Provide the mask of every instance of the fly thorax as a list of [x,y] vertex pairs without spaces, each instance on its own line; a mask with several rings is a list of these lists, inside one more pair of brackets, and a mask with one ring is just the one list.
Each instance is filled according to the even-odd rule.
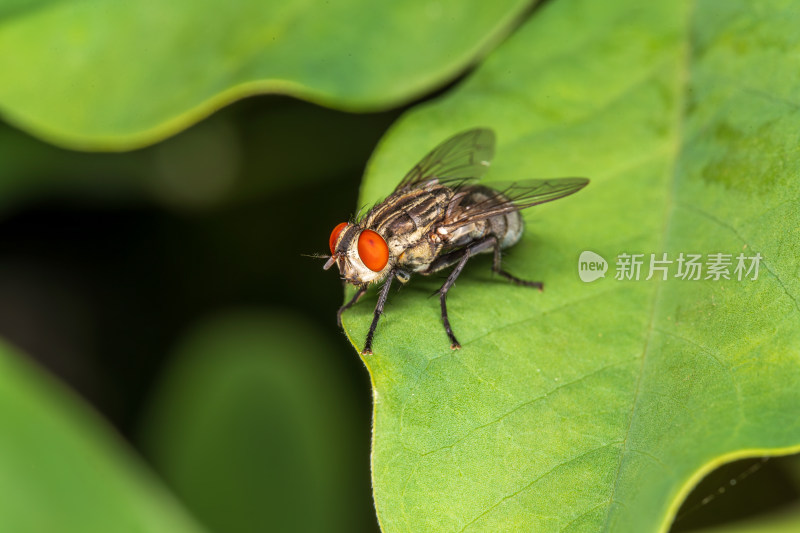
[[388,197],[376,210],[376,215],[371,223],[380,232],[387,236],[387,243],[393,255],[400,256],[405,250],[418,244],[425,239],[437,222],[444,216],[444,212],[452,194],[450,189],[437,185],[421,190],[415,190],[407,193]]

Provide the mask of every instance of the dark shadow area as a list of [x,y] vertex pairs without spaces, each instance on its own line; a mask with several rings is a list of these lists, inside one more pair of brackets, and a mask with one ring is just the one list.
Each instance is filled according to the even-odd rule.
[[675,532],[685,532],[718,526],[777,513],[795,506],[800,498],[800,489],[796,473],[797,467],[797,458],[792,456],[771,459],[759,458],[738,460],[720,467],[710,473],[694,488],[680,508],[670,531]]

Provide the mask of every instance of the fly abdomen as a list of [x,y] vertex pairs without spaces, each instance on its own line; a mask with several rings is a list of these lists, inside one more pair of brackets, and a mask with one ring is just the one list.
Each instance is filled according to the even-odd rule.
[[[518,209],[507,209],[514,204],[495,189],[477,185],[463,188],[459,192],[459,197],[455,198],[448,208],[448,219],[456,219],[463,218],[466,222],[456,227],[452,227],[446,236],[448,246],[462,246],[486,237],[495,236],[500,244],[500,248],[506,248],[518,242],[521,237],[524,227],[523,219]],[[482,218],[481,215],[486,211],[501,211],[494,215]],[[505,205],[506,209],[500,210],[496,209],[498,205]],[[470,218],[476,220],[469,222]]]
[[513,211],[498,215],[488,219],[492,234],[498,237],[501,248],[507,248],[517,243],[521,238],[524,228],[524,223],[520,211]]

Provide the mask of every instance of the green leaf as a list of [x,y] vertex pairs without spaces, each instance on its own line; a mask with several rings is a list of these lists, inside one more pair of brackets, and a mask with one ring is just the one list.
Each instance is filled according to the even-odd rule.
[[[798,262],[800,215],[798,76],[793,60],[800,51],[800,7],[788,1],[662,2],[563,0],[549,3],[450,95],[407,114],[387,136],[368,167],[359,206],[388,195],[401,176],[432,147],[456,132],[479,125],[494,128],[500,141],[488,180],[508,181],[535,177],[588,176],[593,182],[575,196],[526,210],[527,234],[505,257],[504,267],[518,276],[545,282],[543,294],[490,277],[489,257],[472,260],[448,297],[450,320],[464,348],[452,352],[440,321],[438,301],[428,297],[443,280],[416,278],[390,298],[374,339],[374,356],[364,357],[375,387],[373,477],[377,510],[384,531],[666,531],[683,497],[700,477],[721,463],[745,456],[793,453],[800,450],[800,330]],[[616,258],[622,253],[663,254],[731,254],[762,255],[758,280],[678,280],[674,263],[668,280],[614,280]],[[376,299],[367,297],[344,315],[345,328],[356,347],[362,346]],[[610,263],[606,278],[587,284],[578,279],[578,256],[584,250],[596,251]]]
[[21,533],[59,532],[64,533],[140,533],[191,533],[202,531],[123,444],[97,417],[71,395],[57,386],[5,346],[0,346],[0,514],[0,530]]
[[135,2],[22,0],[0,7],[0,66],[4,81],[0,86],[0,110],[10,122],[51,142],[74,148],[116,150],[148,145],[176,132],[234,100],[257,93],[284,93],[334,107],[355,110],[383,109],[412,99],[454,77],[483,52],[502,38],[530,2],[523,0],[504,0],[496,2],[449,0],[433,3],[421,0],[390,4],[360,0],[342,0],[326,2],[240,0],[226,3],[207,1],[162,2],[157,0]]
[[353,501],[362,501],[367,508],[368,492],[353,490],[352,473],[365,458],[351,452],[367,437],[356,430],[355,415],[358,411],[354,390],[346,388],[340,359],[327,357],[332,354],[318,331],[299,318],[285,312],[232,312],[201,323],[181,344],[154,397],[143,436],[157,466],[184,501],[212,530],[237,533],[275,531],[359,531],[358,525],[374,527],[371,513],[365,514],[368,524],[359,524],[359,515],[353,512]]

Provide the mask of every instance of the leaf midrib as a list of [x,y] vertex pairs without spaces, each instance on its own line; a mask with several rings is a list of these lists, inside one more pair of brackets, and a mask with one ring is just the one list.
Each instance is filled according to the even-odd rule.
[[[676,96],[675,113],[673,119],[673,138],[671,144],[673,155],[672,166],[669,176],[669,181],[664,202],[663,229],[660,240],[661,250],[665,250],[672,223],[675,206],[676,186],[678,179],[678,163],[683,145],[687,98],[692,47],[691,31],[695,2],[687,2],[683,44],[679,51],[680,61],[676,70]],[[615,498],[619,488],[620,474],[630,452],[629,444],[632,427],[637,415],[644,372],[648,359],[647,357],[654,331],[655,318],[662,292],[661,283],[655,283],[651,300],[650,318],[648,322],[644,347],[641,356],[641,363],[628,422],[620,450],[617,470],[608,502],[608,507],[602,529],[608,532],[615,503],[619,505]],[[665,514],[658,527],[659,532],[667,531],[671,522],[670,518]]]

